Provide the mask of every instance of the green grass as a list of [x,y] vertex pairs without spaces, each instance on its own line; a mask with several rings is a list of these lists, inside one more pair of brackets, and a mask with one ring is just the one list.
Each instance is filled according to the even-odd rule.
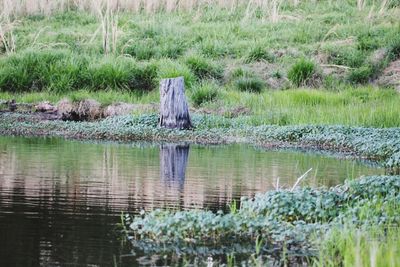
[[343,229],[334,229],[323,243],[320,253],[319,260],[314,263],[314,266],[326,266],[332,267],[340,265],[344,267],[357,266],[367,266],[394,267],[400,265],[400,232],[399,228],[388,228],[387,230],[383,227],[378,226],[360,230],[353,226],[348,227]]
[[194,106],[198,107],[205,103],[214,101],[218,98],[220,94],[218,90],[218,86],[213,82],[208,82],[204,83],[192,90],[191,95],[191,100]]
[[[333,227],[325,236],[320,244],[319,254],[318,259],[314,261],[314,266],[326,266],[331,267],[340,265],[344,267],[351,266],[371,266],[394,267],[400,265],[400,230],[397,225],[400,221],[396,220],[395,224],[385,223],[378,225],[365,223],[359,227],[353,224],[348,223],[341,227]],[[367,220],[380,213],[383,208],[387,214],[397,215],[400,211],[398,200],[397,203],[391,202],[378,205],[370,204],[362,211],[363,215],[363,219]]]
[[315,66],[313,62],[303,59],[301,59],[293,65],[290,69],[288,73],[288,78],[296,87],[305,86],[311,81],[312,77],[316,70],[315,71]]
[[239,106],[248,107],[253,113],[252,119],[255,124],[276,124],[283,125],[306,124],[339,124],[357,126],[380,127],[400,127],[400,108],[398,104],[400,100],[400,96],[395,91],[391,90],[377,89],[372,87],[356,88],[349,88],[336,92],[317,90],[302,89],[268,92],[257,94],[247,93],[232,91],[222,91],[222,96],[218,102],[209,104],[210,108],[219,106],[230,107]]
[[[147,14],[122,12],[118,14],[118,40],[115,54],[103,55],[101,34],[96,32],[101,23],[95,16],[83,11],[72,11],[46,16],[34,16],[20,17],[14,29],[16,44],[16,54],[4,54],[0,44],[0,98],[28,102],[47,100],[54,102],[64,97],[85,96],[107,103],[120,101],[136,103],[158,102],[157,90],[159,81],[164,78],[183,76],[191,104],[214,110],[224,108],[229,115],[232,110],[243,107],[248,109],[253,117],[245,118],[255,125],[264,124],[340,124],[356,126],[389,127],[400,127],[399,96],[392,91],[371,88],[366,84],[375,78],[389,62],[400,56],[400,25],[398,19],[399,5],[393,5],[381,15],[370,11],[370,6],[359,12],[355,2],[341,0],[332,2],[301,1],[299,6],[295,7],[289,2],[283,2],[280,11],[281,17],[276,23],[266,22],[264,12],[256,9],[255,14],[244,19],[246,11],[243,7],[233,10],[210,7],[199,12],[195,11]],[[324,64],[335,64],[349,67],[345,73],[323,76],[321,70]],[[379,63],[372,62],[371,56],[380,49],[387,49],[387,54]],[[322,86],[318,90],[296,89],[300,87],[309,86],[315,72],[320,75],[318,83],[311,82],[311,86]],[[292,81],[292,89],[283,91],[271,91],[274,83],[281,89],[287,89],[290,85],[288,78]],[[205,90],[204,85],[209,83],[211,78],[214,88]]]
[[[220,88],[215,82],[205,82],[187,90],[187,94],[190,105],[195,106],[201,106],[211,111],[217,111],[223,106],[227,111],[227,116],[231,116],[230,111],[238,107],[248,108],[251,116],[244,116],[242,120],[251,125],[271,124],[288,125],[321,124],[330,125],[334,124],[341,125],[373,127],[400,127],[400,95],[391,89],[379,89],[371,87],[359,87],[355,88],[349,87],[338,92],[322,90],[296,89],[281,91],[264,91],[258,94]],[[46,100],[56,102],[65,97],[73,98],[92,98],[103,104],[110,104],[116,102],[138,103],[142,104],[159,102],[159,96],[158,91],[142,94],[135,92],[128,92],[111,90],[101,91],[81,90],[56,94],[49,92],[38,92],[13,94],[8,92],[0,92],[0,99],[5,100],[15,98],[17,102],[34,103]]]
[[237,79],[236,79],[234,83],[235,87],[240,91],[245,92],[260,93],[265,87],[265,82],[259,78],[253,77],[241,77]]
[[[383,68],[389,60],[372,71],[364,71],[370,67],[369,57],[378,49],[387,48],[390,60],[399,56],[400,38],[400,25],[397,18],[400,7],[394,5],[381,16],[373,12],[370,17],[370,6],[359,12],[355,3],[341,0],[333,3],[308,1],[301,1],[300,5],[294,8],[290,2],[283,2],[280,9],[281,18],[275,23],[266,23],[263,11],[257,9],[254,15],[244,19],[247,8],[238,8],[234,10],[224,9],[213,6],[201,11],[175,12],[171,13],[159,12],[154,14],[119,12],[118,17],[118,37],[115,55],[103,60],[102,42],[101,33],[97,31],[101,23],[96,16],[80,11],[70,11],[49,16],[35,16],[19,17],[13,32],[15,37],[17,56],[3,54],[0,44],[0,90],[6,91],[54,90],[64,92],[86,86],[99,89],[110,88],[137,90],[148,90],[157,87],[147,81],[143,84],[138,82],[137,76],[129,74],[132,69],[134,73],[142,70],[148,74],[145,67],[149,64],[158,66],[159,72],[156,78],[185,74],[185,78],[201,80],[212,78],[217,79],[223,78],[223,73],[233,66],[244,66],[261,79],[266,80],[273,77],[278,69],[282,76],[286,77],[291,67],[302,58],[316,63],[316,68],[321,64],[337,64],[359,69],[349,77],[337,76],[344,83],[365,83]],[[318,62],[319,55],[325,55],[326,62]],[[296,86],[303,85],[303,79],[293,81]],[[169,71],[165,70],[165,64],[175,67]],[[133,84],[129,83],[130,75],[135,76]],[[32,72],[27,72],[27,67],[34,67]],[[221,85],[233,87],[229,82]],[[15,80],[7,76],[14,75]],[[49,75],[55,73],[54,78]]]

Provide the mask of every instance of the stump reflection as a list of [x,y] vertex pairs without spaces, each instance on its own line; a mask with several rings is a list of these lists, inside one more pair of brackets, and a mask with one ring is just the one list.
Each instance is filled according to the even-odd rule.
[[160,173],[161,179],[167,186],[176,187],[182,189],[184,185],[185,180],[185,176],[188,158],[189,152],[189,145],[166,144],[162,144],[160,148]]

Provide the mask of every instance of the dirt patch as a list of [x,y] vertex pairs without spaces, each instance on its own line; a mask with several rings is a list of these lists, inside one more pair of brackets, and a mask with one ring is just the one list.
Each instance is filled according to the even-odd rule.
[[277,90],[282,89],[288,88],[290,84],[287,78],[285,73],[282,69],[278,64],[272,63],[263,60],[255,62],[246,64],[239,62],[235,62],[227,65],[225,69],[224,76],[224,83],[229,83],[235,80],[238,77],[234,77],[233,73],[239,69],[242,69],[247,75],[254,76],[260,78],[265,82],[265,86],[269,89]]
[[332,64],[330,64],[330,54],[322,51],[319,51],[313,58],[320,68],[323,76],[326,76],[330,75],[338,78],[342,78],[346,77],[351,69],[350,67]]
[[249,68],[251,72],[262,78],[262,79],[266,81],[267,88],[278,90],[279,89],[283,89],[288,87],[289,80],[288,82],[288,80],[284,75],[282,71],[277,64],[271,63],[264,61],[259,61],[248,65]]
[[381,62],[385,60],[388,55],[388,50],[385,48],[380,48],[382,49],[375,50],[371,55],[369,58],[370,63],[373,65],[377,65],[381,64]]
[[39,120],[53,120],[76,121],[95,121],[103,118],[116,116],[127,115],[137,112],[138,113],[157,113],[159,109],[159,105],[154,103],[150,104],[141,104],[117,103],[112,104],[107,106],[103,106],[98,102],[92,99],[87,99],[74,102],[66,98],[64,98],[56,104],[53,104],[48,101],[39,102],[35,106],[34,104],[16,103],[14,100],[10,101],[0,101],[0,112],[4,113],[6,112],[27,113],[32,114],[33,117]]
[[380,77],[376,80],[376,84],[381,86],[390,87],[394,87],[400,94],[400,59],[397,59],[389,64],[389,65],[382,73]]
[[133,104],[121,103],[116,103],[111,105],[110,105],[104,109],[103,114],[106,118],[107,117],[122,115],[126,115],[133,112],[135,110],[135,106]]

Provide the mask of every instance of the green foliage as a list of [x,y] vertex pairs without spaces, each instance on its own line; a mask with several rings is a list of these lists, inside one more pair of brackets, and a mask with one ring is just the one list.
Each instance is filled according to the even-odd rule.
[[156,42],[152,39],[145,39],[143,40],[135,41],[128,45],[125,45],[123,52],[125,54],[127,54],[132,56],[138,60],[149,60],[155,57],[158,57],[160,52],[159,53],[158,48]]
[[248,77],[253,77],[253,74],[247,69],[240,67],[238,67],[231,71],[231,73],[229,75],[229,80],[233,81],[239,78]]
[[388,42],[388,48],[390,55],[391,59],[395,59],[400,57],[400,30],[396,31],[397,34],[393,34],[395,35],[391,37]]
[[350,72],[348,76],[348,79],[351,83],[356,84],[364,84],[368,82],[371,79],[375,72],[374,73],[374,68],[370,66],[362,66],[362,67],[355,69]]
[[358,50],[350,46],[351,47],[342,46],[338,46],[340,47],[333,47],[329,49],[328,48],[329,62],[333,64],[346,66],[354,68],[357,68],[362,66],[366,60],[367,56],[366,52]]
[[222,78],[223,72],[223,68],[220,66],[212,62],[201,56],[196,55],[192,55],[188,57],[187,57],[185,61],[186,64],[191,70],[199,80],[208,79],[218,79]]
[[247,63],[251,63],[251,62],[264,60],[271,63],[275,61],[275,59],[274,55],[269,52],[266,48],[260,45],[257,45],[253,47],[247,52],[245,59],[246,64]]
[[300,59],[299,61],[292,66],[288,73],[288,79],[295,85],[299,87],[302,86],[307,85],[307,84],[312,78],[316,70],[315,67],[314,63],[308,60],[304,59]]
[[176,61],[173,61],[169,59],[164,59],[157,62],[158,66],[158,78],[160,79],[169,78],[184,77],[185,85],[187,88],[191,88],[195,83],[196,82],[196,78],[192,71],[184,64],[181,63]]
[[245,92],[251,92],[260,93],[265,87],[265,82],[259,78],[255,77],[241,77],[237,79],[234,82],[235,87],[240,91]]
[[369,50],[375,50],[379,48],[380,46],[380,42],[382,38],[382,34],[377,33],[377,32],[368,31],[357,36],[357,49],[360,50],[368,51]]
[[[342,65],[357,69],[350,77],[351,84],[368,81],[369,56],[376,50],[387,49],[389,55],[384,64],[372,67],[371,78],[375,78],[387,63],[399,55],[399,37],[395,14],[387,13],[383,19],[371,24],[365,22],[354,4],[342,1],[337,5],[327,5],[321,2],[315,3],[305,2],[295,8],[289,3],[282,4],[279,10],[289,16],[298,17],[297,11],[309,14],[308,18],[295,23],[282,19],[273,24],[265,24],[263,19],[267,19],[265,12],[257,8],[251,17],[244,7],[229,11],[212,6],[195,13],[183,14],[175,12],[161,12],[151,16],[142,11],[132,16],[128,13],[119,12],[118,19],[117,51],[110,61],[118,61],[122,55],[130,55],[134,60],[149,61],[158,66],[160,76],[156,77],[156,82],[169,74],[173,76],[184,75],[188,87],[193,84],[193,74],[199,82],[211,78],[225,82],[230,86],[236,86],[232,82],[235,78],[222,81],[223,69],[221,65],[233,66],[241,64],[244,60],[247,64],[258,61],[268,61],[281,71],[273,76],[278,79],[282,79],[299,56],[311,59],[321,47],[328,64]],[[75,10],[47,16],[43,15],[20,17],[14,29],[18,55],[23,56],[27,50],[38,55],[40,51],[51,55],[50,50],[56,50],[66,54],[65,61],[59,60],[51,70],[54,76],[50,82],[46,68],[34,63],[38,67],[31,72],[10,69],[5,56],[0,59],[2,88],[17,85],[15,91],[37,91],[50,89],[61,93],[76,89],[77,84],[81,84],[80,90],[92,84],[98,88],[110,88],[121,85],[125,88],[142,87],[137,80],[128,86],[121,78],[126,76],[120,68],[125,63],[113,62],[105,74],[114,73],[118,78],[103,79],[97,84],[89,80],[91,76],[101,76],[81,70],[81,64],[93,66],[103,61],[101,32],[96,31],[99,27],[99,22],[95,15],[82,11]],[[327,83],[332,89],[339,90],[337,84],[349,82],[349,76],[333,74],[338,83]],[[294,75],[294,84],[300,83],[301,71]],[[41,62],[46,65],[46,60],[42,54]],[[162,64],[168,61],[171,70]],[[64,70],[60,69],[57,64],[65,66]],[[143,87],[150,88],[148,81]],[[12,76],[16,72],[14,83]],[[103,65],[99,70],[106,70]],[[104,84],[107,79],[110,83]],[[253,75],[242,75],[248,77]]]
[[[311,124],[322,125],[340,125],[370,127],[400,127],[400,108],[398,104],[400,96],[395,90],[370,87],[350,87],[340,84],[341,88],[336,91],[319,90],[301,89],[279,90],[275,91],[265,90],[261,93],[257,94],[236,90],[224,89],[217,85],[219,94],[218,99],[218,106],[222,106],[229,112],[241,107],[248,109],[252,116],[241,116],[242,124],[256,126],[265,124],[290,125],[307,125]],[[159,101],[159,92],[155,90],[146,94],[139,94],[141,91],[122,91],[118,89],[93,91],[85,88],[89,97],[103,103],[109,103],[113,101],[147,104]],[[159,80],[164,72],[165,77],[176,77],[184,75],[189,98],[197,82],[194,76],[185,64],[177,65],[169,59],[157,62]],[[24,102],[35,103],[46,100],[57,102],[71,92],[61,92],[56,94],[46,91],[14,94],[9,91],[0,92],[0,99],[6,100],[14,97],[17,102]],[[203,106],[212,111],[216,109],[216,103],[203,103]]]
[[205,82],[194,88],[191,93],[191,99],[195,106],[200,106],[204,103],[215,101],[219,96],[219,93],[218,88],[216,84],[212,82]]
[[143,64],[139,65],[131,59],[125,58],[120,58],[117,60],[113,57],[108,57],[101,59],[79,56],[63,50],[55,50],[33,51],[30,50],[5,58],[0,59],[3,67],[0,71],[0,91],[23,92],[48,90],[53,92],[64,93],[85,88],[92,90],[97,90],[116,89],[134,91],[151,91],[155,86],[155,81],[157,77],[157,67],[153,64]]
[[60,91],[65,89],[70,90],[75,88],[85,81],[85,72],[81,70],[87,68],[88,64],[87,58],[83,57],[73,57],[70,52],[63,50],[52,50],[35,52],[29,49],[28,51],[5,58],[0,59],[2,67],[0,70],[0,91],[24,92],[25,91],[39,91],[49,89]]
[[[343,185],[328,189],[312,189],[308,188],[292,191],[286,190],[272,191],[257,195],[254,199],[241,198],[241,209],[229,213],[194,210],[188,211],[169,211],[155,210],[140,216],[134,217],[130,225],[131,237],[135,246],[142,248],[143,242],[153,242],[159,246],[153,247],[155,253],[169,248],[182,253],[190,253],[184,247],[191,247],[194,253],[199,252],[195,247],[208,248],[212,251],[213,246],[223,246],[225,250],[239,243],[245,246],[249,242],[254,242],[256,246],[249,250],[262,255],[271,248],[306,253],[315,248],[315,243],[311,242],[314,236],[320,236],[327,232],[327,229],[343,225],[344,221],[354,226],[373,223],[384,225],[396,224],[398,228],[400,223],[397,212],[400,206],[393,203],[399,200],[400,194],[400,176],[371,176],[347,182]],[[367,215],[359,212],[366,204],[376,200],[380,203],[391,203],[390,208],[383,210],[381,205],[369,205],[370,211]],[[239,249],[234,247],[232,251]]]
[[400,254],[397,252],[400,245],[400,230],[396,227],[385,227],[373,225],[366,225],[360,229],[351,225],[346,225],[342,227],[335,227],[328,232],[320,247],[318,258],[314,260],[314,266],[325,266],[332,267],[340,265],[347,267],[360,265],[364,266],[368,265],[373,266],[396,266],[400,264]]
[[226,43],[218,40],[219,39],[213,40],[207,39],[201,43],[200,48],[201,53],[206,57],[217,58],[223,57],[229,54],[229,50]]

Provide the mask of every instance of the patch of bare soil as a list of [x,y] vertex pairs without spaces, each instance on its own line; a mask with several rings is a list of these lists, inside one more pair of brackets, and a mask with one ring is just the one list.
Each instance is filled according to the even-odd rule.
[[380,77],[376,80],[376,84],[381,85],[379,86],[394,87],[400,94],[400,59],[397,59],[389,64],[389,65],[383,72]]
[[16,103],[15,100],[5,101],[0,101],[0,113],[14,112],[31,114],[32,118],[39,120],[53,120],[76,121],[95,121],[103,118],[131,114],[135,112],[152,113],[159,111],[159,106],[156,104],[139,104],[115,103],[107,106],[103,106],[98,102],[92,99],[87,99],[74,102],[68,99],[63,99],[56,104],[53,104],[48,101],[44,101],[36,104],[37,105],[21,103]]

